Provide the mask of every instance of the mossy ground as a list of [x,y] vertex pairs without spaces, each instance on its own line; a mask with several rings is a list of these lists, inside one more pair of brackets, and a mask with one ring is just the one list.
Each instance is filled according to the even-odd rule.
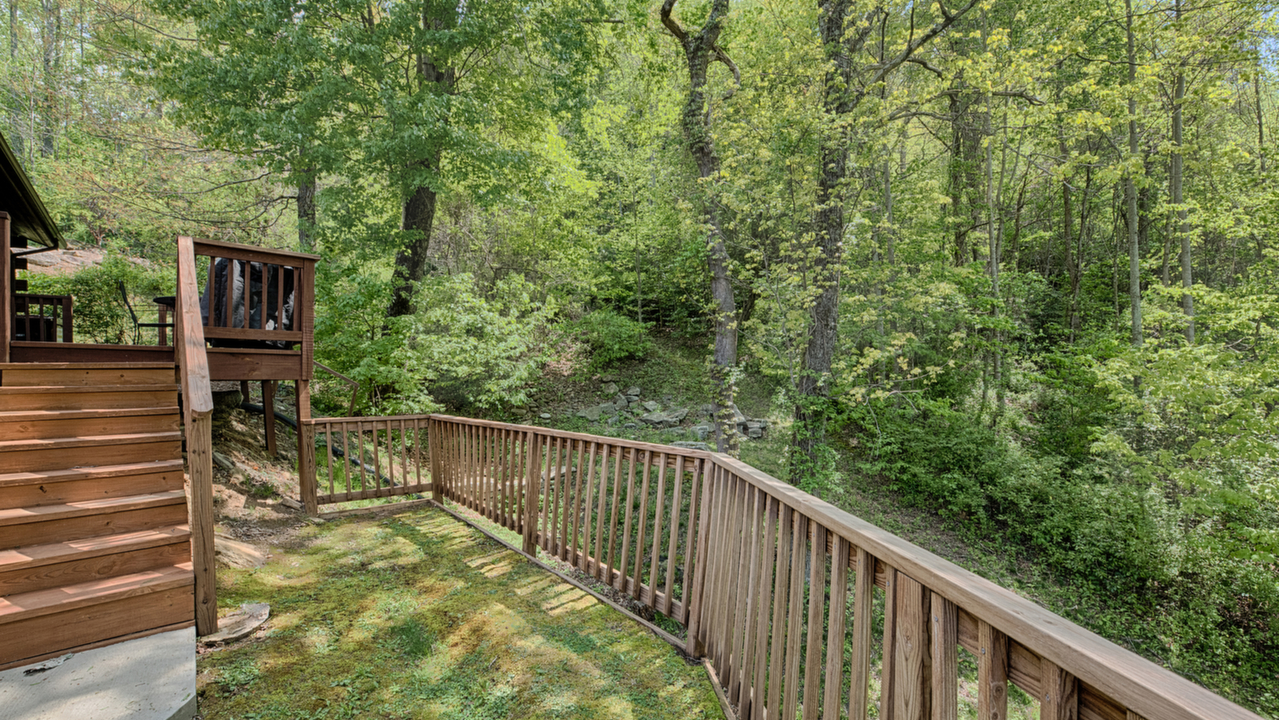
[[228,610],[248,601],[268,601],[273,613],[265,631],[239,645],[203,655],[199,662],[200,712],[204,718],[630,718],[721,718],[721,710],[705,673],[634,622],[438,510],[416,509],[379,517],[347,518],[304,529],[286,548],[274,547],[271,562],[256,571],[221,570],[218,577],[220,606]]

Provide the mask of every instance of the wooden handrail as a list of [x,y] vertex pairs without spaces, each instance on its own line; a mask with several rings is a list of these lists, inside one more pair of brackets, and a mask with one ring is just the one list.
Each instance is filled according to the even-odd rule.
[[[432,414],[428,424],[432,491],[523,535],[525,554],[541,549],[651,606],[687,628],[687,650],[707,659],[741,717],[791,717],[802,704],[804,718],[837,717],[845,707],[856,720],[865,718],[872,644],[883,643],[881,717],[905,720],[957,717],[957,650],[973,652],[978,664],[979,717],[1005,718],[1008,681],[1016,684],[1041,703],[1041,717],[1056,720],[1261,720],[1257,715],[985,579],[727,455],[586,434]],[[884,638],[872,637],[870,626],[875,592],[885,596]],[[841,698],[843,668],[853,673],[851,695]],[[842,621],[849,602],[853,605],[851,628]],[[671,584],[681,558],[684,581]],[[852,658],[844,658],[847,636],[853,639]],[[679,490],[692,492],[685,511]],[[656,537],[645,538],[650,522]]]
[[215,555],[213,531],[212,410],[211,382],[200,310],[193,239],[183,236],[178,238],[177,267],[177,294],[175,300],[175,331],[174,350],[182,391],[188,472],[190,480],[189,500],[193,563],[195,578],[195,615],[197,632],[202,636],[216,632],[218,623],[215,578]]

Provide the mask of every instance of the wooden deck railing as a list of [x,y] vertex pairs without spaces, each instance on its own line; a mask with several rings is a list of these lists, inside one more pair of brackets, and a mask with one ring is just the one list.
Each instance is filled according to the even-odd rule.
[[[209,306],[203,324],[204,338],[235,346],[250,347],[255,343],[277,343],[279,348],[287,349],[299,344],[308,378],[313,358],[312,330],[313,326],[314,272],[317,256],[206,240],[194,241],[194,255],[209,257],[206,291]],[[290,301],[292,315],[286,317]],[[258,283],[256,292],[253,287],[255,277]]]
[[[739,718],[864,718],[878,699],[879,716],[893,720],[955,720],[959,715],[959,658],[964,651],[976,661],[978,718],[1005,719],[1010,682],[1040,702],[1040,718],[1053,720],[1261,720],[1256,715],[984,579],[741,462],[720,454],[547,429],[435,415],[427,419],[431,484],[414,486],[466,507],[523,537],[523,552],[534,557],[538,548],[663,614],[685,628],[684,650],[707,660]],[[317,425],[348,427],[356,418],[316,420]],[[882,606],[882,631],[876,636],[873,617]],[[377,418],[372,424],[393,427],[399,418]],[[415,441],[424,418],[411,417]],[[879,678],[878,698],[872,696],[872,675]]]
[[427,492],[431,489],[429,468],[424,482],[424,459],[430,457],[425,446],[428,415],[414,416],[355,418],[316,418],[303,421],[302,426],[314,434],[317,444],[322,443],[322,466],[315,465],[319,479],[314,502],[321,505],[377,498],[387,498]]
[[12,322],[12,339],[30,341],[71,343],[73,336],[72,296],[66,295],[55,295],[19,293],[13,295],[14,315]]
[[217,631],[218,624],[215,579],[212,447],[212,400],[209,367],[201,319],[193,239],[187,237],[178,237],[177,292],[175,299],[175,355],[181,386],[189,484],[190,523],[195,584],[195,615],[197,632],[204,636]]

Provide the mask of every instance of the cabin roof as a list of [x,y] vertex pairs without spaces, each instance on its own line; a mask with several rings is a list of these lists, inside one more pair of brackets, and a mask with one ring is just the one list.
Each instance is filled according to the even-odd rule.
[[49,213],[4,136],[0,133],[0,180],[4,184],[0,188],[0,210],[8,213],[11,219],[11,245],[16,245],[12,239],[25,238],[27,243],[50,247],[65,246],[61,232]]

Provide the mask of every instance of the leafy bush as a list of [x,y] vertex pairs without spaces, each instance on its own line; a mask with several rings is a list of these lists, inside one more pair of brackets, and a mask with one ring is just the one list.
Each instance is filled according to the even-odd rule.
[[[390,277],[351,273],[331,268],[322,270],[317,292],[321,305],[317,311],[316,348],[322,362],[360,382],[366,400],[376,413],[417,413],[438,411],[446,405],[457,408],[473,405],[484,407],[517,406],[527,403],[527,387],[537,376],[541,356],[537,345],[555,308],[554,303],[534,303],[532,288],[521,276],[512,275],[496,283],[490,296],[480,294],[471,275],[435,276],[421,282],[416,297],[418,312],[412,316],[388,319],[384,314],[391,295]],[[334,396],[323,401],[345,405],[345,387],[335,387]]]
[[591,353],[590,370],[599,370],[622,360],[643,358],[653,351],[654,344],[648,332],[653,324],[637,322],[606,307],[588,313],[566,325],[567,331],[580,337],[589,346]]

